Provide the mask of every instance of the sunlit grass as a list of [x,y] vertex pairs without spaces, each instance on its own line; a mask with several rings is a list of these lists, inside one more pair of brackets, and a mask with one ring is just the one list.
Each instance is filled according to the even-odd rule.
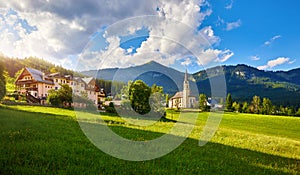
[[[0,106],[0,174],[77,174],[78,172],[91,174],[220,174],[296,174],[300,172],[300,127],[300,118],[228,113],[224,114],[222,121],[215,135],[209,143],[202,147],[198,147],[198,140],[208,117],[209,113],[200,113],[193,131],[185,142],[171,153],[158,159],[144,162],[133,162],[116,159],[98,150],[85,136],[77,122],[76,114],[82,114],[80,119],[95,124],[107,124],[113,131],[126,138],[141,141],[154,139],[169,131],[174,125],[179,116],[178,112],[168,112],[167,116],[169,120],[159,121],[152,125],[146,126],[138,126],[131,124],[125,118],[103,113],[101,115],[87,114],[83,112],[49,107],[31,106]],[[182,115],[192,115],[187,112]],[[190,122],[187,117],[186,124]]]

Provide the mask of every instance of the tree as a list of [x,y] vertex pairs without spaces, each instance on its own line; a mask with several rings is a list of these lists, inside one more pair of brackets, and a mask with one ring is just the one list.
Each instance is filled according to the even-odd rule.
[[232,111],[232,104],[233,104],[231,95],[230,92],[227,96],[226,101],[225,110],[228,111]]
[[49,102],[54,106],[59,106],[59,107],[63,106],[63,105],[68,103],[72,103],[72,88],[67,84],[60,84],[61,88],[58,90],[57,91],[52,89],[52,90],[49,91],[49,94],[47,98],[48,102]]
[[138,80],[133,83],[132,84],[129,89],[129,98],[131,105],[132,109],[138,113],[144,115],[142,114],[147,114],[151,109],[149,102],[149,98],[151,94],[151,88],[144,83],[143,81],[139,80]]
[[273,110],[273,106],[271,100],[267,98],[263,98],[262,107],[262,113],[264,114],[268,114],[266,115],[272,114]]
[[232,106],[234,111],[241,113],[242,111],[242,106],[243,108],[242,104],[238,103],[239,102],[234,102]]
[[253,109],[253,113],[258,114],[260,113],[261,109],[260,110],[261,106],[260,108],[261,102],[260,97],[258,96],[254,96],[252,101]]
[[169,94],[167,94],[165,95],[166,107],[169,107],[169,103],[168,103],[170,99]]
[[155,84],[153,84],[151,88],[151,94],[149,99],[148,102],[150,102],[150,106],[152,111],[157,114],[160,114],[160,116],[165,113],[165,106],[166,108],[165,101],[166,98],[163,93],[163,88],[162,86],[158,86]]
[[202,111],[206,111],[207,109],[207,98],[205,94],[200,94],[199,97],[199,109]]
[[249,109],[249,106],[247,102],[244,102],[242,108],[242,112],[244,113],[248,113],[249,112],[248,107]]
[[50,73],[57,73],[59,71],[54,67],[53,67],[50,69]]
[[133,81],[128,81],[127,85],[123,86],[123,88],[121,90],[122,98],[121,96],[122,100],[129,100],[129,90],[131,86],[133,83]]
[[4,64],[1,60],[0,62],[0,100],[2,100],[6,93],[6,81],[4,75]]
[[295,114],[295,115],[300,117],[300,108],[298,108],[298,110]]

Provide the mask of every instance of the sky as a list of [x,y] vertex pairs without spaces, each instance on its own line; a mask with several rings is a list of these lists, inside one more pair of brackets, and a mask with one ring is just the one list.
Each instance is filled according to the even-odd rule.
[[124,67],[140,65],[153,60],[182,71],[186,69],[192,73],[211,67],[219,65],[227,65],[246,64],[262,70],[288,70],[300,67],[300,20],[299,16],[300,2],[293,0],[254,0],[250,1],[238,0],[155,0],[151,1],[141,0],[44,0],[31,0],[23,1],[11,0],[9,1],[0,1],[0,54],[5,56],[23,58],[32,56],[41,58],[69,69],[78,70],[85,70],[103,68]]

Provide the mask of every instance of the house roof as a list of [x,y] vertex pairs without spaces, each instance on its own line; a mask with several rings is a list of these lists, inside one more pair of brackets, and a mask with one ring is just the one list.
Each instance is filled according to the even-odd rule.
[[93,77],[88,77],[90,78],[82,78],[83,81],[87,84],[89,84],[93,79]]
[[[28,67],[24,68],[32,75],[33,79],[39,82],[47,83],[48,84],[54,84],[52,81],[44,79],[44,78],[49,78],[50,77],[45,76],[46,75],[42,72],[38,70],[31,68],[26,68]],[[43,75],[44,77],[43,79]]]

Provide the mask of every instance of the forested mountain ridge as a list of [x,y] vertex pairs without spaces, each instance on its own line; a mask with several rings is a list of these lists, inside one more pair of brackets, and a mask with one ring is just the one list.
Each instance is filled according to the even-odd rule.
[[[300,107],[300,69],[296,69],[288,71],[269,71],[259,70],[250,66],[246,65],[237,65],[235,66],[222,66],[224,75],[216,74],[209,78],[213,78],[219,76],[225,76],[226,80],[227,88],[227,92],[232,94],[232,97],[236,100],[241,102],[244,101],[250,101],[254,95],[270,98],[274,104],[278,105],[289,106],[293,106]],[[214,72],[218,72],[216,68],[212,68],[205,71],[199,71],[193,75],[196,80],[199,91],[206,94],[210,94],[210,89],[209,80],[207,76],[206,71]]]
[[64,67],[56,65],[45,60],[34,57],[30,57],[22,59],[5,57],[6,56],[0,56],[0,59],[4,64],[5,69],[8,73],[10,77],[14,77],[16,73],[25,67],[33,68],[44,72],[46,73],[50,73],[59,72],[65,75],[73,75],[74,73],[77,74],[77,73],[71,70],[65,69]]
[[[200,71],[189,75],[191,81],[191,85],[196,84],[196,87],[191,87],[193,92],[197,92],[194,95],[201,93],[211,96],[210,89],[211,89],[207,73],[208,71],[211,79],[217,78],[219,76],[224,76],[226,80],[227,92],[231,94],[234,99],[239,102],[248,101],[246,102],[251,102],[253,96],[256,95],[262,97],[270,98],[274,104],[279,105],[300,107],[300,68],[287,71],[269,71],[259,70],[256,68],[242,64],[237,65],[227,65],[221,66],[222,71],[220,73],[220,67],[215,67]],[[164,87],[164,91],[172,96],[176,92],[182,89],[182,84],[184,76],[184,73],[162,65],[153,61],[142,65],[126,68],[105,69],[80,72],[85,75],[94,76],[101,79],[112,80],[116,80],[126,82],[132,77],[136,77],[133,79],[141,79],[146,82],[150,86],[156,84]],[[172,79],[166,76],[166,72],[176,78]],[[145,72],[145,70],[150,70],[152,71]],[[177,82],[177,87],[175,82]]]
[[[191,87],[193,92],[197,92],[193,95],[199,95],[199,93],[204,93],[208,96],[210,96],[210,85],[207,73],[208,71],[210,74],[210,80],[219,76],[225,76],[227,89],[227,92],[231,94],[234,100],[241,102],[246,101],[250,102],[255,94],[263,98],[263,97],[270,98],[274,104],[279,105],[300,107],[300,68],[287,71],[269,71],[259,70],[250,66],[241,64],[239,65],[227,65],[221,66],[224,74],[220,74],[219,70],[220,68],[215,67],[200,71],[189,75],[191,83],[195,87]],[[98,79],[120,81],[126,83],[130,78],[135,77],[134,79],[141,79],[146,82],[149,86],[156,84],[164,87],[164,91],[172,96],[176,92],[182,89],[182,84],[184,76],[184,73],[169,67],[164,66],[154,61],[147,63],[143,65],[126,68],[119,68],[96,70],[81,72],[75,72],[41,59],[32,57],[23,59],[9,58],[1,56],[0,57],[4,64],[4,68],[12,78],[14,77],[16,72],[25,67],[34,68],[46,72],[44,73],[59,72],[63,74],[71,74],[97,77]],[[173,78],[167,77],[171,74]]]

